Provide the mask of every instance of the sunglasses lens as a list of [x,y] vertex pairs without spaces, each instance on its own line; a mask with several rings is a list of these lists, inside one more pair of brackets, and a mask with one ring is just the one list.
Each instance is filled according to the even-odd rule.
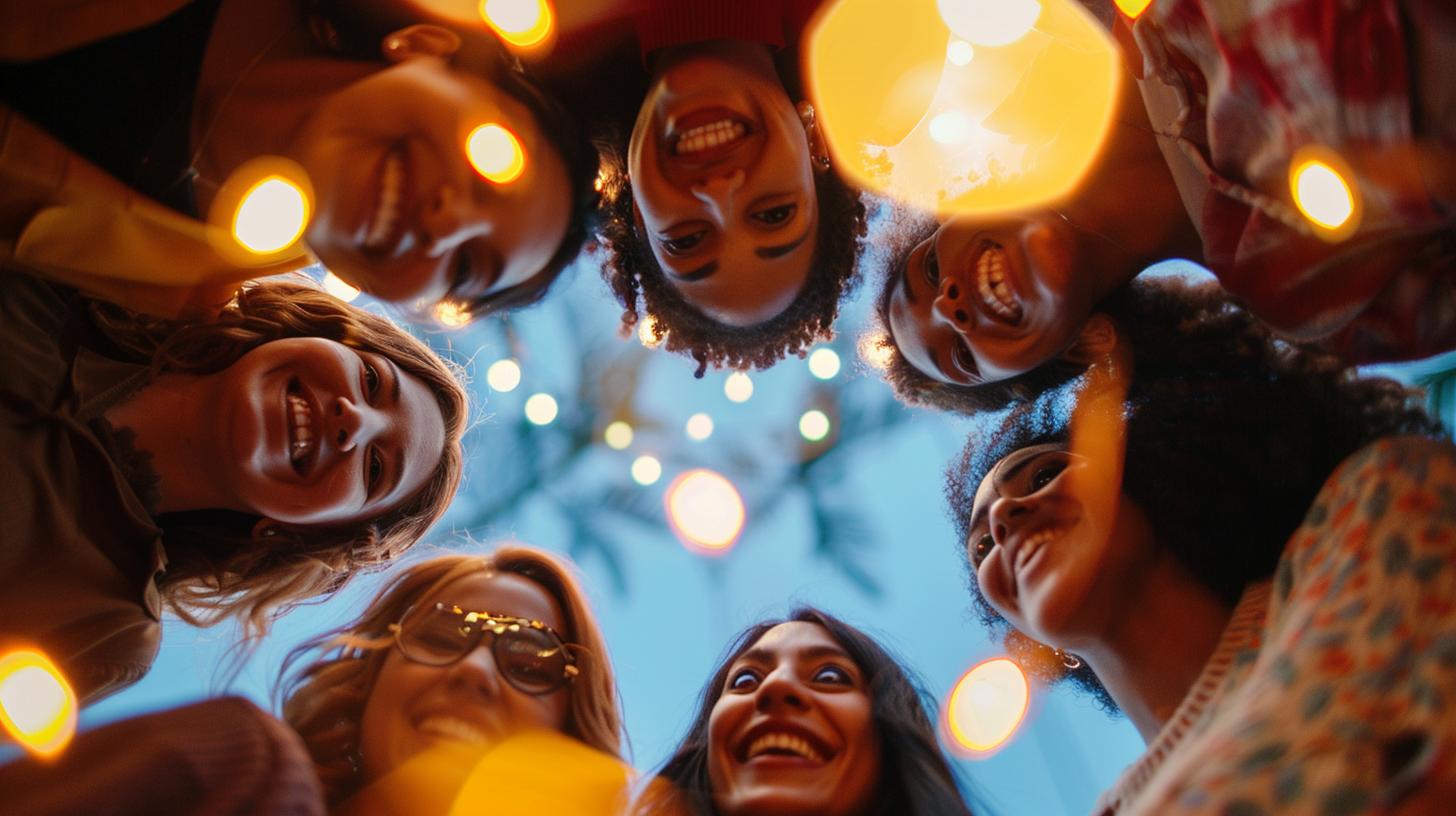
[[428,609],[413,614],[404,622],[399,639],[400,647],[407,657],[417,662],[435,665],[442,665],[454,661],[472,644],[472,628],[479,624],[466,624],[461,616],[434,609]]
[[495,656],[500,670],[517,689],[530,694],[543,694],[558,688],[565,680],[568,661],[564,646],[548,633],[534,629],[523,627],[518,631],[504,633],[498,637],[495,649]]

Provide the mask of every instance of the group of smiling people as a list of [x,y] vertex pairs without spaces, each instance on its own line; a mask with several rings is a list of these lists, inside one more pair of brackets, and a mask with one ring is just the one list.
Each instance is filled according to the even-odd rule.
[[[1412,390],[1351,368],[1456,349],[1456,96],[1456,15],[1437,0],[1301,0],[1260,8],[1231,0],[1157,0],[1136,20],[1097,0],[1082,3],[1120,44],[1128,71],[1112,136],[1077,191],[1041,211],[939,224],[852,189],[840,176],[800,74],[799,49],[816,0],[558,2],[555,52],[528,68],[486,29],[427,0],[182,0],[56,3],[0,2],[0,375],[5,523],[0,529],[0,649],[34,645],[58,664],[84,705],[136,682],[155,660],[165,612],[198,626],[237,621],[248,650],[279,616],[403,555],[446,510],[461,479],[468,400],[454,368],[398,326],[287,273],[315,262],[376,298],[418,315],[442,305],[475,318],[537,302],[589,242],[628,327],[649,316],[662,345],[707,367],[764,368],[831,335],[839,304],[865,273],[876,279],[888,381],[904,402],[982,418],[946,481],[975,607],[1035,677],[1076,684],[1131,719],[1149,748],[1096,806],[1103,813],[1439,812],[1456,780],[1456,454]],[[409,562],[353,622],[298,646],[278,682],[281,720],[237,699],[216,699],[88,731],[56,762],[27,758],[0,768],[0,788],[17,812],[441,812],[484,763],[438,761],[442,744],[492,751],[526,734],[554,734],[581,748],[584,765],[622,760],[624,733],[607,647],[570,567],[543,552],[516,548]],[[913,676],[867,634],[819,609],[752,626],[729,646],[680,745],[647,784],[567,771],[516,805],[537,812],[940,814],[970,813]],[[299,248],[255,259],[220,249],[211,214],[233,177],[261,157],[281,158],[306,172],[314,206]],[[1295,149],[1315,141],[1344,155],[1364,202],[1360,231],[1336,243],[1315,233],[1288,202],[1282,175]],[[480,171],[461,143],[486,123],[508,131],[522,164],[509,178]],[[1135,279],[1148,264],[1174,256],[1205,263],[1219,283]],[[478,808],[508,810],[487,786]]]

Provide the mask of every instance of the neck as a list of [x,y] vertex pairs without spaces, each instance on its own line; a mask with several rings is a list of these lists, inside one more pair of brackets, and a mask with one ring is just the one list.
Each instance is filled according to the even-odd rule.
[[1147,743],[1153,740],[1189,692],[1215,650],[1232,614],[1232,609],[1208,589],[1195,581],[1166,555],[1125,599],[1126,614],[1120,614],[1111,634],[1098,637],[1097,641],[1073,650],[1084,658],[1122,711],[1127,715]]
[[110,408],[104,416],[114,427],[130,429],[135,434],[136,448],[150,454],[152,466],[160,478],[160,513],[217,508],[234,509],[217,475],[222,452],[216,447],[216,427],[219,407],[213,378],[178,374],[163,374],[126,401]]

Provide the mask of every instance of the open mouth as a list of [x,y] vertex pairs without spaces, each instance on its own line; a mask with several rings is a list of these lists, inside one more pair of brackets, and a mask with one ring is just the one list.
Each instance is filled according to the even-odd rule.
[[692,128],[675,135],[673,146],[674,155],[689,157],[697,157],[709,151],[726,146],[734,145],[747,137],[748,129],[742,122],[729,118]]
[[821,766],[833,758],[835,752],[815,737],[795,729],[787,729],[780,726],[754,728],[742,740],[736,753],[739,762],[747,763],[766,758],[778,758],[801,761]]
[[974,260],[976,292],[987,313],[1010,325],[1018,325],[1022,317],[1022,309],[1009,285],[1008,276],[1010,262],[1004,247],[995,241],[982,241]]
[[385,154],[379,173],[379,186],[377,192],[375,209],[370,218],[363,242],[364,249],[372,253],[384,253],[398,244],[402,222],[402,206],[407,172],[406,160],[402,145],[396,145]]
[[470,745],[483,746],[491,741],[486,731],[476,725],[452,716],[437,715],[428,717],[416,724],[416,730],[428,735]]
[[746,143],[757,131],[756,125],[742,114],[724,106],[715,106],[694,111],[671,119],[665,138],[669,153],[674,158],[696,163],[711,163],[732,154]]
[[1037,554],[1041,552],[1045,546],[1062,537],[1071,528],[1064,526],[1043,528],[1023,538],[1017,545],[1014,559],[1016,572],[1021,573],[1025,572]]
[[306,474],[316,457],[318,446],[318,438],[315,432],[313,403],[305,396],[300,382],[296,377],[289,380],[286,395],[287,412],[288,451],[291,467],[301,476]]

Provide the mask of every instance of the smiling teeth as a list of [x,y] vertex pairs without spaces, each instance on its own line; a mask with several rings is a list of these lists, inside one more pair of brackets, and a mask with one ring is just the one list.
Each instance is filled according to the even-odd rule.
[[750,745],[747,756],[750,760],[757,756],[772,750],[787,751],[815,762],[824,762],[823,757],[805,739],[785,733],[770,733],[759,737]]
[[987,308],[1006,320],[1014,322],[1020,319],[1020,309],[1006,281],[1007,259],[1004,250],[998,247],[988,247],[980,253],[976,262],[977,284],[978,293]]
[[369,231],[364,240],[365,248],[375,250],[383,248],[384,244],[394,233],[399,220],[399,207],[404,177],[403,159],[392,150],[385,158],[380,187],[378,205],[373,217]]
[[311,429],[312,408],[308,401],[294,394],[288,394],[288,400],[291,435],[290,444],[290,459],[295,466],[299,465],[311,451],[314,445],[314,439]]
[[677,155],[696,153],[739,140],[746,134],[744,125],[731,119],[726,119],[717,122],[692,128],[682,133],[675,142],[674,151]]
[[1065,528],[1048,528],[1036,532],[1026,538],[1021,544],[1021,548],[1031,548],[1048,543],[1060,537],[1065,532]]
[[490,742],[486,732],[476,726],[456,718],[442,716],[429,718],[420,723],[418,727],[419,731],[455,741],[472,745],[484,745]]

